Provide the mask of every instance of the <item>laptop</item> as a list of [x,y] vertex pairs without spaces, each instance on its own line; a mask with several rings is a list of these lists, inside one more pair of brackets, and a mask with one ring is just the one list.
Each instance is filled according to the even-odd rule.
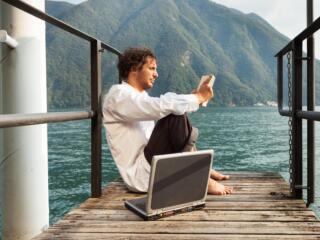
[[141,217],[145,220],[155,220],[160,218],[203,208],[205,205],[205,200],[207,193],[208,182],[213,159],[214,151],[212,150],[202,150],[200,151],[178,153],[154,156],[152,160],[148,192],[146,197],[138,198],[125,201],[125,206]]

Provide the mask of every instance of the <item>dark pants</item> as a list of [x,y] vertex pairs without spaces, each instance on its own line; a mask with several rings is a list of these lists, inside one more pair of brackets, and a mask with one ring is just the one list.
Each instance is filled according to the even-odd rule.
[[186,114],[184,115],[175,115],[171,114],[159,120],[156,124],[149,141],[144,150],[145,157],[150,164],[153,156],[158,155],[174,153],[191,150],[187,148],[191,146],[195,143],[198,135],[197,129],[191,126],[191,124]]

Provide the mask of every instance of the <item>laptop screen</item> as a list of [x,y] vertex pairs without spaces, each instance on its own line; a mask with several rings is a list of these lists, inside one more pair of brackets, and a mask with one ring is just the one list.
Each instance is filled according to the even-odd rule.
[[151,207],[153,209],[158,209],[196,201],[203,199],[206,193],[209,172],[211,168],[211,161],[212,155],[207,152],[196,155],[195,154],[182,156],[176,155],[173,157],[164,158],[157,161],[157,165],[155,169],[154,181],[153,185]]

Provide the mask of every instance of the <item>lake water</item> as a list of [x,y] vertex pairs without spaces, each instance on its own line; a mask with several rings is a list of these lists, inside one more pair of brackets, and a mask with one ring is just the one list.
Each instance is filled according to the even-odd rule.
[[[198,149],[215,149],[214,167],[219,170],[244,171],[265,171],[280,172],[287,180],[288,176],[288,130],[287,117],[281,117],[278,113],[276,108],[266,107],[250,107],[218,108],[208,107],[190,115],[192,123],[199,128],[200,133],[198,144]],[[90,120],[53,124],[49,124],[48,130],[49,146],[49,174],[50,220],[51,224],[58,220],[71,209],[81,203],[90,196]],[[103,132],[103,186],[119,176],[108,149]],[[316,203],[313,207],[318,214],[320,210],[320,174],[317,174]],[[316,147],[316,157],[319,161],[320,151],[320,130],[319,123],[316,123]],[[318,163],[316,172],[320,173],[320,167]]]
[[[256,171],[264,171],[281,172],[284,177],[288,179],[288,130],[287,117],[281,117],[278,113],[276,108],[266,107],[253,107],[219,108],[208,107],[190,115],[192,123],[199,128],[200,134],[198,145],[198,149],[215,149],[214,167],[219,170]],[[51,224],[59,219],[72,208],[76,206],[90,196],[90,121],[76,121],[49,125],[49,156],[50,220]],[[103,186],[119,176],[112,159],[103,132]],[[320,152],[319,133],[317,143],[317,157]],[[320,191],[320,181],[317,185]],[[319,200],[320,195],[318,190],[317,195]]]

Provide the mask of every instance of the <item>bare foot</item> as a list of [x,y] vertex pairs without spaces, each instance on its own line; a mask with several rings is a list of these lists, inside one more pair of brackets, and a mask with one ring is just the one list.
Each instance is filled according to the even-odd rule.
[[231,179],[230,178],[230,176],[228,175],[221,174],[221,173],[213,169],[210,172],[210,178],[211,178],[218,181],[225,180]]
[[208,194],[217,195],[222,195],[231,194],[233,192],[233,188],[231,187],[225,186],[212,179],[209,179],[208,188]]

